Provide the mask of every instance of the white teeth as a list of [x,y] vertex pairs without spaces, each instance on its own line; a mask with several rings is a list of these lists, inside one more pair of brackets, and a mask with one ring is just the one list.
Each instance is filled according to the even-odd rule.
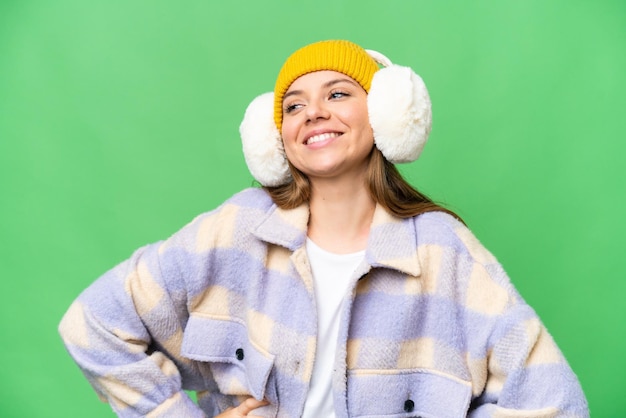
[[318,135],[313,136],[309,138],[306,142],[307,145],[310,144],[322,141],[339,136],[341,134],[334,132],[332,133],[325,133]]

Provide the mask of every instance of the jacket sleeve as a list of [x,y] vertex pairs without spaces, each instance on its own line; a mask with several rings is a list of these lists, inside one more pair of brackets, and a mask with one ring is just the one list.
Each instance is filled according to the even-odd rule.
[[578,380],[552,338],[544,326],[528,306],[522,303],[503,316],[493,334],[493,343],[488,345],[488,351],[486,357],[486,377],[484,391],[474,400],[473,408],[468,416],[472,418],[495,417],[557,418],[555,417],[582,418],[589,417],[587,402]]
[[160,254],[168,245],[168,241],[147,246],[135,252],[132,257],[104,275],[86,289],[70,307],[60,323],[59,330],[66,347],[100,397],[109,403],[114,411],[121,417],[204,417],[202,410],[191,400],[182,387],[180,348],[183,329],[187,319],[186,296],[182,278],[177,276],[179,268],[168,262],[167,274],[162,273]]
[[495,258],[483,247],[467,229],[459,227],[457,232],[469,256],[468,275],[463,292],[465,309],[467,321],[465,328],[474,397],[468,416],[472,418],[497,417],[553,418],[557,417],[584,418],[589,416],[587,402],[577,378],[551,336],[534,311],[521,297],[511,283],[509,278]]

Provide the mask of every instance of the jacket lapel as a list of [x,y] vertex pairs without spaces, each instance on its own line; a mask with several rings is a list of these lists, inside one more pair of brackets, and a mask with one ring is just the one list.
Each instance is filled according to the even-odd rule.
[[389,213],[381,206],[377,205],[370,231],[370,235],[366,252],[366,260],[373,267],[381,267],[394,269],[411,276],[419,276],[421,272],[419,260],[417,253],[417,238],[415,229],[414,218],[402,219],[394,216]]

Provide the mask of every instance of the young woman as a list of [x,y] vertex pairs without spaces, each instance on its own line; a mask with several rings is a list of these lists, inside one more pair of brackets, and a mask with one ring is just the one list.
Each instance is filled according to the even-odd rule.
[[[252,174],[265,187],[242,191],[211,212],[201,215],[167,240],[146,246],[90,286],[70,307],[59,328],[69,351],[99,394],[110,403],[119,416],[133,417],[494,417],[587,417],[587,403],[576,377],[533,310],[521,298],[498,263],[454,214],[435,204],[403,180],[393,163],[416,160],[429,134],[431,118],[430,100],[421,79],[409,68],[392,65],[384,56],[346,41],[323,41],[303,47],[286,60],[277,78],[275,90],[252,101],[241,125],[245,157]],[[184,390],[197,392],[197,405]]]

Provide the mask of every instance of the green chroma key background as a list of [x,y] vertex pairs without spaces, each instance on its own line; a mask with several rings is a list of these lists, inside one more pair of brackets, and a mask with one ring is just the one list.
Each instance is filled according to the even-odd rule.
[[345,38],[381,52],[398,64],[410,66],[424,78],[433,100],[434,129],[420,161],[401,167],[403,173],[424,192],[458,212],[481,240],[497,256],[526,300],[537,310],[581,380],[594,417],[617,417],[626,413],[626,271],[624,267],[626,115],[626,2],[619,0],[438,1],[356,0],[282,1],[4,0],[0,1],[0,335],[0,415],[4,417],[110,417],[114,414],[96,396],[64,350],[56,329],[63,312],[83,288],[143,244],[167,237],[201,212],[212,209],[230,195],[253,184],[242,155],[238,129],[245,107],[257,95],[270,90],[282,61],[299,46],[322,39]]

